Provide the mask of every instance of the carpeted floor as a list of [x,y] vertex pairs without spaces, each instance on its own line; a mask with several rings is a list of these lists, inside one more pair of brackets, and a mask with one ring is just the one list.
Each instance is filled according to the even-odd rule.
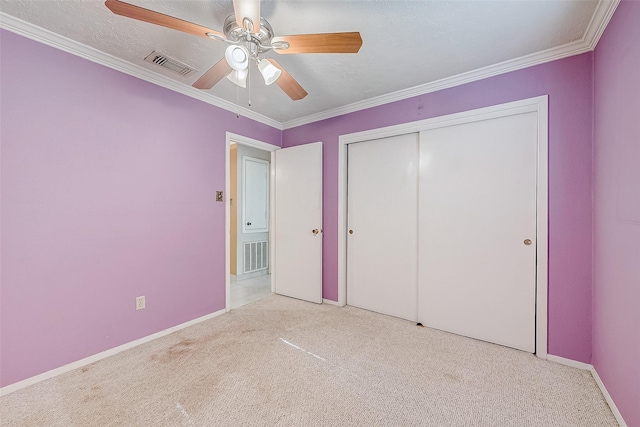
[[63,375],[0,398],[0,425],[6,426],[439,426],[616,426],[616,422],[590,373],[541,360],[530,354],[418,326],[413,323],[355,308],[313,304],[274,295],[226,314]]

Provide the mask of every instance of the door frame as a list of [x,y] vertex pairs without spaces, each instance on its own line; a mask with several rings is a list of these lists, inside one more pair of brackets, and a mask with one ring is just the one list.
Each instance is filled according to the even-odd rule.
[[347,148],[349,144],[426,130],[501,117],[530,112],[537,112],[538,122],[536,216],[536,239],[537,243],[536,262],[536,355],[543,359],[547,359],[548,289],[548,95],[536,97],[437,117],[433,118],[339,136],[338,157],[338,305],[342,306],[346,305],[347,269],[347,208],[348,204],[347,183]]
[[271,291],[275,292],[275,272],[273,260],[276,259],[272,249],[275,241],[274,212],[274,176],[275,172],[274,151],[281,149],[281,147],[248,137],[236,134],[230,132],[226,132],[225,155],[225,242],[225,312],[231,311],[230,290],[230,242],[231,238],[230,227],[230,215],[231,211],[229,193],[230,195],[230,144],[236,143],[266,151],[271,152],[269,190],[269,198],[270,202],[269,211],[269,235],[268,239],[269,251],[269,266]]

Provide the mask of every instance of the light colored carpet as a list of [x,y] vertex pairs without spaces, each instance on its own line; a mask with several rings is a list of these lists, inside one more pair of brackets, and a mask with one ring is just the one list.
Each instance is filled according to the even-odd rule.
[[326,305],[316,305],[274,295],[226,314],[63,375],[0,398],[0,418],[3,426],[357,426],[616,426],[616,422],[590,373],[541,360],[530,354],[426,328],[421,328],[410,322],[350,307],[342,308]]

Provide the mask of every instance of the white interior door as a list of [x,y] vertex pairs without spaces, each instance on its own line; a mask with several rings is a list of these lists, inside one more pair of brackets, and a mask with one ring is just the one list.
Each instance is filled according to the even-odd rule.
[[420,231],[418,320],[427,326],[531,352],[535,350],[536,193],[537,113],[533,112],[446,127],[421,132],[420,141],[419,227]]
[[244,233],[268,232],[268,228],[269,220],[268,216],[269,206],[269,170],[270,166],[268,161],[245,156],[243,159],[243,169],[244,175],[242,183],[243,185],[243,201],[242,205],[243,209],[243,222],[242,227]]
[[318,142],[275,151],[275,248],[274,254],[275,278],[275,291],[279,294],[318,303],[322,301],[322,143]]
[[352,144],[348,145],[348,209],[347,262],[347,304],[358,307],[410,320],[416,320],[417,274],[417,201],[418,169],[418,134],[414,133]]

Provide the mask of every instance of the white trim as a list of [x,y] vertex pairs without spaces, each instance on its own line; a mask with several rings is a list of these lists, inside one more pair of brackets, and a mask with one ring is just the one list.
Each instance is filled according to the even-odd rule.
[[357,102],[347,105],[309,115],[304,117],[283,122],[281,127],[286,130],[292,128],[338,116],[430,93],[518,70],[591,51],[594,49],[619,3],[621,0],[599,0],[589,25],[582,39],[563,45],[484,67],[460,74]]
[[338,304],[346,305],[346,255],[347,211],[347,148],[348,144],[427,130],[431,129],[527,112],[538,112],[537,214],[537,251],[536,290],[536,356],[547,359],[547,278],[548,264],[547,260],[548,248],[547,234],[548,224],[548,104],[548,95],[513,102],[397,125],[339,136],[338,157]]
[[0,11],[0,27],[7,30],[66,52],[157,85],[234,113],[238,113],[242,116],[275,128],[282,131],[281,123],[244,107],[239,106],[184,83],[155,73],[145,68],[123,60],[101,51],[14,17]]
[[544,96],[544,100],[540,101],[537,106],[538,120],[537,185],[536,216],[536,336],[536,354],[542,358],[546,358],[548,351],[548,225],[548,135],[548,96]]
[[347,299],[346,291],[347,271],[346,263],[347,259],[347,242],[346,238],[347,232],[347,171],[347,135],[343,136],[339,135],[338,157],[338,226],[337,230],[338,234],[338,246],[337,250],[338,260],[338,304],[345,307]]
[[275,181],[276,161],[275,150],[272,150],[270,158],[271,165],[270,172],[270,213],[269,211],[270,221],[269,250],[269,260],[270,264],[269,269],[271,280],[271,292],[275,294],[276,288],[276,273],[275,260],[277,255],[275,249],[275,237],[277,234],[275,224],[276,224],[275,217],[275,196],[276,192]]
[[571,359],[564,358],[559,356],[548,354],[547,356],[547,360],[556,363],[578,369],[591,371],[593,370],[593,366],[587,363],[581,362]]
[[339,302],[323,298],[322,303],[324,304],[341,307],[342,306],[344,306],[344,304],[340,304]]
[[[383,95],[300,118],[281,123],[284,130],[346,114],[379,106],[458,86],[480,80],[548,62],[583,53],[590,51],[580,42],[575,42],[565,46],[544,51],[478,69],[398,91]],[[577,44],[580,48],[573,48]]]
[[0,396],[4,396],[19,390],[35,384],[55,377],[74,370],[101,360],[151,341],[168,335],[177,331],[216,317],[225,313],[223,309],[169,328],[101,352],[74,362],[37,375],[7,386],[0,388]]
[[347,144],[383,138],[392,137],[398,135],[410,133],[417,133],[426,130],[455,125],[505,116],[530,112],[539,111],[538,105],[549,97],[545,95],[542,96],[471,110],[431,118],[417,121],[342,135],[339,136],[339,142]]
[[621,0],[599,0],[589,25],[581,39],[567,44],[442,79],[328,110],[284,122],[280,122],[197,89],[166,77],[154,73],[148,70],[42,28],[0,11],[0,27],[56,48],[180,93],[232,112],[239,112],[243,116],[278,129],[283,130],[373,107],[429,93],[544,63],[587,52],[594,49]]
[[620,427],[628,427],[614,401],[593,365],[553,355],[547,355],[547,360],[555,363],[579,369],[590,371],[596,383],[604,397]]
[[589,50],[594,50],[596,47],[608,24],[619,4],[621,0],[605,0],[607,1],[600,0],[584,35],[583,40],[588,43]]
[[627,427],[627,425],[615,403],[605,386],[594,367],[591,368],[591,373],[598,386],[610,408],[616,420],[621,427]]
[[[231,143],[237,143],[262,150],[271,152],[270,185],[270,191],[269,200],[274,201],[274,182],[275,165],[273,152],[281,147],[248,137],[229,132],[226,132],[225,157],[225,260],[225,311],[231,311],[230,288],[230,209],[230,147]],[[271,289],[273,293],[275,289],[275,272],[274,268],[275,251],[273,250],[275,239],[275,229],[273,225],[274,209],[273,203],[270,203],[270,220],[269,245]]]

